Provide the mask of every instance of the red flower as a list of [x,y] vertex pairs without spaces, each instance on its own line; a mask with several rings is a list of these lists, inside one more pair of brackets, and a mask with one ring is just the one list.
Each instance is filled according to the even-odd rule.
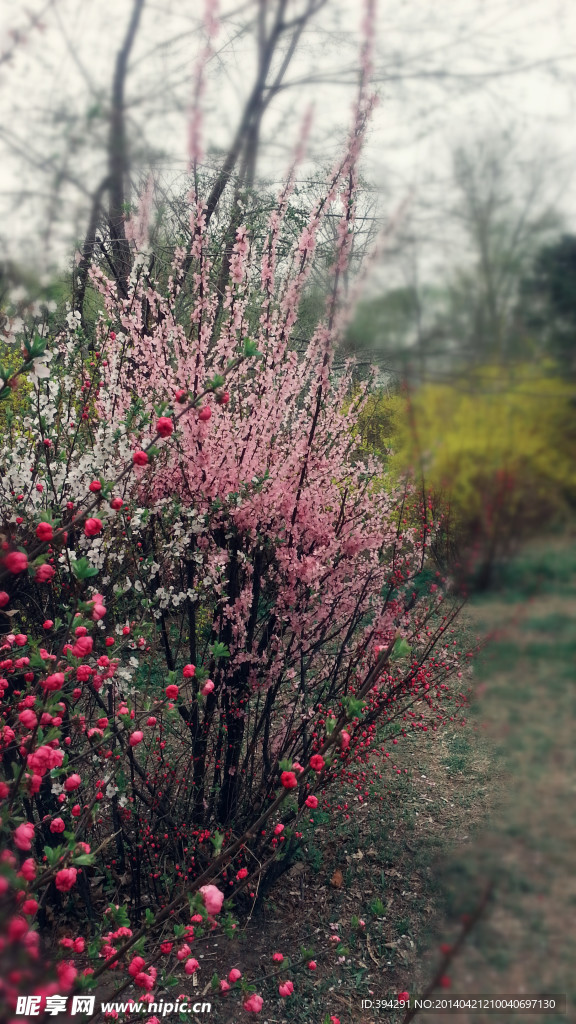
[[57,872],[55,878],[56,887],[59,891],[64,892],[70,891],[76,883],[77,875],[77,869],[73,867],[68,868],[64,868]]
[[176,684],[171,684],[166,687],[165,692],[166,696],[170,699],[177,699],[179,692],[179,688]]
[[210,406],[206,405],[200,411],[198,415],[199,421],[204,422],[208,421],[212,415]]
[[90,484],[89,486],[89,490],[94,493],[101,491],[102,487],[101,483],[97,480],[93,480]]
[[257,994],[255,992],[245,1000],[243,1004],[244,1009],[248,1012],[252,1012],[257,1013],[261,1011],[263,1004],[263,998]]
[[133,461],[134,465],[140,466],[144,466],[148,464],[148,455],[143,450],[138,450],[133,453]]
[[193,678],[195,675],[195,666],[192,664],[186,664],[183,669],[183,678]]
[[51,566],[47,564],[43,564],[36,570],[34,578],[36,582],[43,583],[51,582],[55,574],[55,569]]
[[325,764],[324,760],[322,756],[318,754],[314,754],[310,759],[310,766],[313,770],[317,772],[321,772]]
[[316,809],[318,806],[318,801],[317,797],[311,794],[306,798],[305,802],[306,806],[312,809]]
[[163,438],[169,437],[173,433],[174,427],[172,420],[168,417],[163,416],[158,419],[156,426],[157,433]]
[[102,523],[100,519],[96,518],[88,518],[84,525],[84,532],[87,537],[92,537],[98,535],[102,530]]
[[52,540],[53,536],[53,528],[51,524],[47,522],[43,521],[38,524],[36,531],[36,536],[40,541],[45,542]]
[[6,570],[14,574],[18,574],[26,570],[28,566],[28,560],[26,554],[18,551],[14,551],[9,553],[5,556],[4,563]]
[[10,598],[8,593],[4,591],[0,591],[0,608],[2,608],[6,606],[9,602]]
[[133,747],[141,743],[144,737],[142,731],[137,730],[132,733],[129,738],[129,746]]
[[123,500],[119,497],[114,497],[110,503],[110,507],[114,510],[118,510],[122,508],[123,504]]
[[26,851],[31,849],[31,844],[34,833],[34,824],[26,822],[17,827],[14,831],[13,836],[16,847],[21,850]]
[[402,1003],[403,1002],[409,1002],[409,994],[406,990],[402,992],[398,993],[398,1001]]
[[288,980],[285,982],[280,984],[278,990],[281,997],[285,998],[293,993],[294,987],[292,981]]
[[180,404],[184,404],[186,401],[188,393],[186,389],[178,389],[175,394],[175,400]]
[[298,784],[296,777],[294,772],[290,771],[284,771],[281,775],[281,783],[285,788],[289,789],[296,788]]

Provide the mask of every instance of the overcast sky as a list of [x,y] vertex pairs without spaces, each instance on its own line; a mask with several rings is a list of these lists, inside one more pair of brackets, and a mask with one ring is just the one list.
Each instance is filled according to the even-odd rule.
[[[379,96],[364,157],[364,174],[377,191],[379,215],[386,216],[408,195],[430,211],[437,210],[451,190],[451,154],[454,147],[513,129],[515,160],[543,157],[555,168],[546,187],[572,227],[576,226],[574,105],[576,101],[576,6],[568,0],[397,0],[379,0],[374,83]],[[13,49],[13,58],[0,67],[0,242],[8,255],[45,267],[64,262],[71,241],[82,237],[87,199],[103,173],[106,106],[114,58],[131,12],[132,0],[8,0],[0,6],[0,52]],[[203,4],[188,0],[148,0],[132,59],[128,95],[134,139],[157,149],[157,175],[167,184],[185,172],[190,75],[204,36],[201,30]],[[340,145],[349,117],[358,49],[360,10],[351,0],[329,0],[306,37],[288,78],[303,84],[282,94],[266,120],[267,144],[259,170],[280,181],[305,108],[313,101],[315,130],[312,137],[309,169],[331,160]],[[240,31],[251,5],[226,1],[220,6],[226,19],[217,38],[206,95],[205,147],[226,147],[254,71],[253,39]],[[26,42],[15,44],[11,31],[25,29],[31,14],[43,11],[42,26],[26,29]],[[77,182],[60,185],[55,199],[54,180],[58,167]]]

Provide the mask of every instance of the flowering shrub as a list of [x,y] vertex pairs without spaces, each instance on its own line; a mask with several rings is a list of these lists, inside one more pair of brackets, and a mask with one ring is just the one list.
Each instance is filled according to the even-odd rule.
[[[177,250],[165,288],[153,277],[146,255],[135,253],[126,290],[95,264],[91,276],[104,305],[93,337],[85,335],[79,315],[69,308],[64,329],[52,338],[24,335],[23,370],[29,374],[22,418],[11,416],[0,452],[1,757],[0,951],[6,962],[0,993],[12,1015],[18,993],[75,993],[113,971],[119,992],[130,984],[150,995],[180,964],[189,976],[200,968],[191,947],[216,926],[234,933],[230,902],[281,859],[287,864],[311,811],[332,808],[330,790],[338,781],[356,785],[363,801],[366,771],[391,756],[385,745],[454,716],[458,699],[445,681],[458,662],[446,635],[452,615],[439,580],[428,586],[424,562],[434,527],[424,505],[416,528],[404,520],[405,493],[374,486],[383,469],[375,458],[355,460],[352,426],[368,391],[350,403],[351,368],[338,380],[331,373],[332,352],[351,305],[342,288],[353,239],[357,158],[369,107],[362,91],[348,147],[287,258],[276,256],[295,173],[290,174],[261,241],[239,226],[231,255],[230,278],[221,296],[208,211],[198,194],[190,195],[191,247]],[[290,344],[298,310],[312,269],[316,239],[328,211],[339,206],[340,216],[325,314],[300,361]],[[222,995],[237,984],[247,1012],[259,1013],[264,1002],[235,969],[217,984]],[[60,959],[41,945],[39,928],[48,930],[55,910],[67,930]],[[286,999],[295,987],[287,977],[277,991]],[[1,387],[10,404],[12,378]]]

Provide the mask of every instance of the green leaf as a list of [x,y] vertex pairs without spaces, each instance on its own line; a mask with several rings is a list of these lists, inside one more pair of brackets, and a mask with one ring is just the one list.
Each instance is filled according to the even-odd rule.
[[256,344],[253,340],[249,339],[244,339],[242,354],[245,358],[254,358],[252,357],[261,358],[262,354],[258,349]]
[[408,657],[410,656],[412,649],[405,639],[401,638],[398,638],[395,643],[390,656],[390,660],[397,660]]
[[72,570],[75,577],[79,580],[84,580],[97,575],[99,570],[90,565],[86,557],[82,557],[81,559],[71,562]]
[[210,652],[215,659],[223,657],[224,658],[230,657],[230,653],[228,647],[224,644],[217,640],[210,648]]

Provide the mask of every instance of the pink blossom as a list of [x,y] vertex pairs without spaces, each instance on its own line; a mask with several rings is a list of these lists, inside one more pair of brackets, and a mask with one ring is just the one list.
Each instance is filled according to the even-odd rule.
[[142,467],[148,464],[148,455],[143,450],[138,450],[133,453],[133,457],[132,457],[134,465]]
[[325,763],[324,758],[319,754],[314,754],[310,759],[310,766],[314,771],[319,772],[323,770]]
[[14,842],[17,848],[23,851],[27,851],[31,849],[31,845],[34,834],[34,824],[26,821],[15,829],[13,834]]
[[224,894],[214,885],[206,885],[201,887],[199,891],[202,893],[205,907],[209,914],[214,915],[218,914],[221,910],[224,899]]
[[62,833],[65,829],[65,824],[62,818],[57,817],[52,820],[50,827],[50,831],[53,833]]
[[184,970],[187,975],[191,975],[196,973],[199,967],[198,961],[194,958],[189,958],[186,962],[184,966]]
[[91,517],[85,521],[84,528],[84,532],[87,537],[92,537],[98,535],[102,530],[102,523],[100,519]]
[[169,684],[165,689],[165,693],[167,698],[172,699],[177,699],[179,692],[179,687],[174,684]]
[[231,987],[229,983],[225,979],[221,979],[219,983],[219,987],[220,993],[224,995],[229,991]]
[[285,982],[280,984],[278,990],[281,997],[285,998],[293,993],[294,987],[292,981],[288,980]]
[[30,709],[26,709],[20,713],[18,717],[22,725],[29,729],[33,728],[37,723],[38,720],[36,714]]
[[202,695],[206,696],[210,694],[214,689],[214,682],[209,678],[204,685],[201,690]]
[[16,574],[23,572],[28,568],[28,560],[26,554],[18,551],[14,551],[7,554],[4,559],[4,566],[7,571]]
[[137,731],[132,732],[129,738],[129,746],[134,747],[141,743],[144,737],[143,732],[139,730],[135,730]]
[[297,787],[298,783],[294,772],[290,771],[284,771],[281,775],[281,784],[287,789],[291,789]]
[[64,784],[65,789],[67,793],[74,793],[82,783],[82,780],[78,774],[75,771],[74,774],[68,776],[67,780]]
[[198,418],[200,422],[207,422],[211,418],[212,412],[210,406],[206,405],[199,411]]
[[73,867],[60,869],[56,874],[55,879],[56,888],[62,892],[66,892],[72,889],[76,882],[77,876],[77,869]]
[[195,666],[192,664],[186,664],[183,669],[183,674],[182,672],[184,678],[193,678],[195,675]]
[[163,438],[169,437],[173,433],[174,427],[173,421],[169,417],[161,416],[156,423],[156,432]]
[[316,796],[312,794],[310,794],[305,801],[306,806],[312,809],[316,809],[318,806],[318,800]]
[[259,995],[254,993],[247,998],[243,1003],[244,1009],[248,1012],[252,1012],[257,1013],[261,1011],[263,1004],[263,998]]
[[5,591],[0,591],[0,608],[4,608],[8,604],[10,600],[9,594]]
[[242,975],[240,971],[236,968],[234,968],[229,972],[228,979],[231,984],[232,984],[241,979]]
[[53,536],[53,528],[51,524],[47,522],[43,521],[38,524],[35,532],[38,539],[43,542],[47,542],[52,540]]

